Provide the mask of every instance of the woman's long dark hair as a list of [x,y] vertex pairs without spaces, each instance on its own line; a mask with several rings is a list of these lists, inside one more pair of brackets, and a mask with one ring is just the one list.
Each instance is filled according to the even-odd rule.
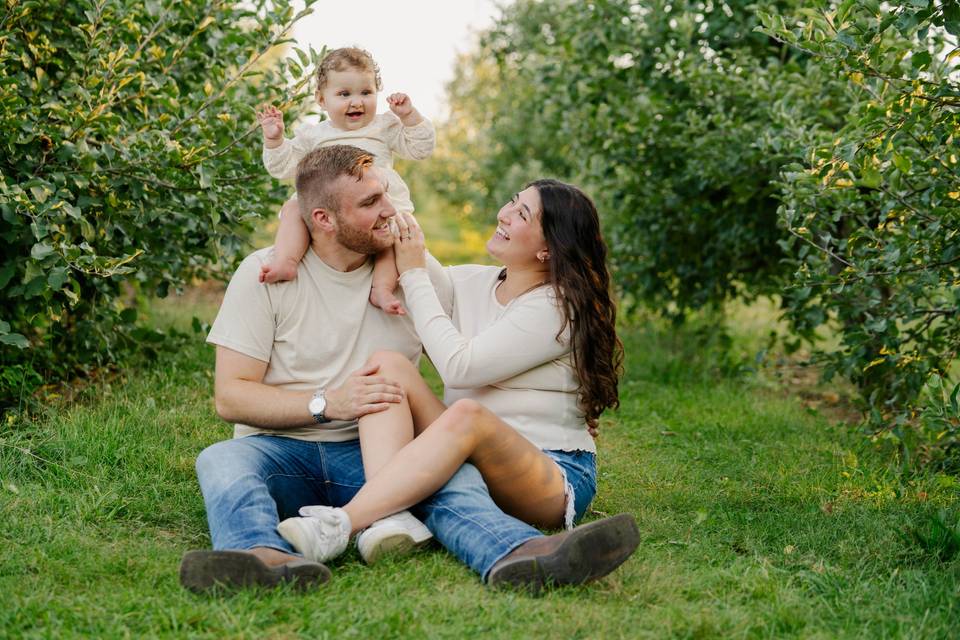
[[541,225],[549,253],[551,281],[562,304],[564,322],[561,333],[570,325],[573,362],[580,383],[579,400],[589,426],[595,428],[599,417],[605,409],[619,407],[618,384],[622,371],[623,347],[615,330],[616,308],[610,292],[610,277],[606,265],[607,249],[601,234],[598,213],[592,200],[577,187],[553,179],[541,179],[528,184],[538,190],[542,206]]

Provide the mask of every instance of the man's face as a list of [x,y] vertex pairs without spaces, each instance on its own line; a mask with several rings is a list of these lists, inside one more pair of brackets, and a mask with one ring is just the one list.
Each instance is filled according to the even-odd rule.
[[360,254],[369,255],[375,254],[393,245],[394,237],[388,222],[397,213],[386,194],[386,182],[375,167],[364,170],[361,181],[349,176],[340,176],[335,185],[340,201],[339,211],[333,213],[331,218],[336,228],[336,240],[344,247]]

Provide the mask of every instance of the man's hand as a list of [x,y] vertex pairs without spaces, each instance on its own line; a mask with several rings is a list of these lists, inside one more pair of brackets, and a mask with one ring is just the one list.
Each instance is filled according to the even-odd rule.
[[386,410],[392,404],[401,402],[404,390],[394,382],[383,377],[374,375],[379,369],[379,365],[367,365],[353,372],[341,386],[334,389],[328,389],[325,395],[327,405],[324,413],[327,418],[338,420],[350,420],[359,418],[365,415]]
[[424,235],[413,215],[406,213],[398,213],[395,217],[397,230],[394,243],[394,253],[398,275],[410,269],[417,268],[422,268],[426,266],[426,252]]
[[391,111],[400,118],[403,125],[408,127],[418,125],[423,119],[422,115],[414,108],[409,97],[403,93],[394,93],[387,97],[387,101]]
[[275,148],[282,144],[284,132],[283,114],[279,109],[272,105],[263,105],[260,111],[256,111],[256,116],[262,130],[264,145],[268,148]]

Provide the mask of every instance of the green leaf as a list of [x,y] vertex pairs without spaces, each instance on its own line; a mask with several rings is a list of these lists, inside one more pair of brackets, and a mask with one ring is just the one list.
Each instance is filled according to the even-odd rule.
[[39,203],[44,203],[52,192],[47,187],[43,186],[34,186],[30,187],[30,191],[33,195],[35,200]]
[[201,188],[205,189],[209,188],[212,184],[212,177],[208,169],[202,165],[198,166],[199,179],[199,183]]
[[899,170],[904,174],[909,174],[912,167],[912,163],[910,159],[897,153],[894,153],[892,159],[895,166]]
[[0,344],[12,345],[22,349],[29,348],[30,344],[26,337],[18,333],[8,333],[6,334],[0,335]]
[[64,211],[73,219],[79,219],[82,214],[81,210],[77,207],[68,202],[64,202],[63,207]]
[[91,242],[95,240],[96,236],[96,232],[94,228],[90,222],[85,217],[81,217],[79,221],[81,230],[81,234],[86,241]]
[[14,276],[16,269],[16,263],[12,261],[9,261],[0,268],[0,289],[4,289]]
[[909,36],[910,32],[914,30],[918,23],[916,14],[908,11],[905,11],[900,14],[896,21],[896,26],[897,28],[903,36]]
[[31,258],[40,261],[54,253],[54,248],[45,243],[36,243],[31,250]]
[[846,47],[850,49],[855,49],[859,48],[855,39],[845,30],[839,30],[836,35],[836,40]]
[[836,17],[836,23],[839,24],[843,23],[846,19],[851,9],[855,4],[856,0],[844,0],[840,5],[837,10]]
[[47,280],[48,286],[54,291],[59,291],[67,281],[68,277],[68,271],[66,267],[56,267],[50,271]]
[[872,168],[862,168],[861,175],[859,183],[865,187],[875,189],[879,188],[882,182],[882,176],[879,171]]
[[932,55],[927,51],[921,51],[913,54],[911,57],[911,64],[916,69],[926,68],[932,61]]

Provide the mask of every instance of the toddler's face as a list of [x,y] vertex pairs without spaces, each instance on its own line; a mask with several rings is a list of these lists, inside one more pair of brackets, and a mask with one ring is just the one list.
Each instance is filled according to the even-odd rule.
[[330,71],[325,85],[317,95],[318,103],[327,113],[333,125],[339,129],[350,131],[359,129],[369,124],[376,114],[377,94],[375,77],[373,73],[354,69],[348,69],[341,71]]

